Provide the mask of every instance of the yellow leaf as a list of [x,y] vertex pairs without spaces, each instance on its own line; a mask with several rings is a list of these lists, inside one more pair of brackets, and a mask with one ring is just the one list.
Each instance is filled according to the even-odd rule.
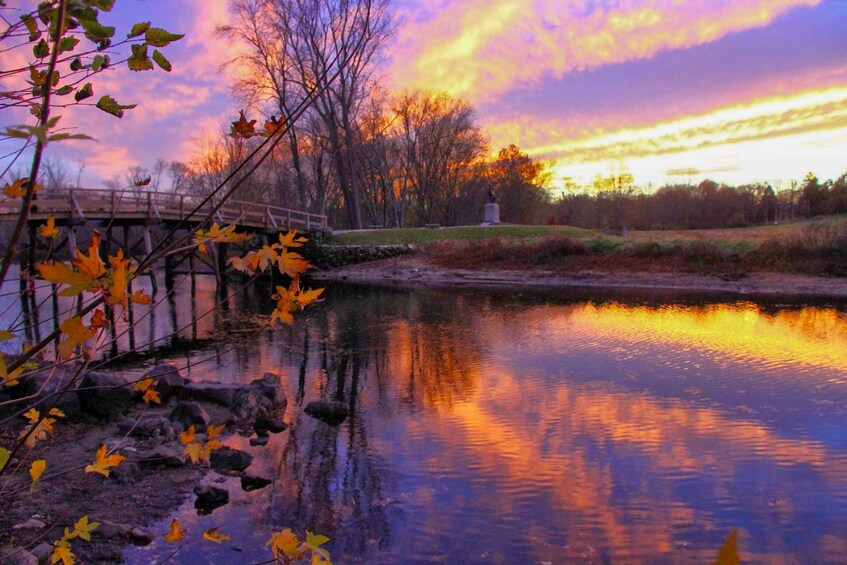
[[91,280],[96,280],[106,274],[106,270],[105,265],[99,255],[99,247],[101,240],[101,235],[95,231],[92,236],[87,255],[78,249],[74,258],[70,260],[71,264],[76,267],[78,271],[87,277]]
[[279,235],[279,245],[282,247],[294,248],[295,247],[300,247],[309,240],[304,237],[297,237],[297,230],[293,230],[284,235],[281,232]]
[[220,448],[222,444],[219,440],[215,439],[216,440],[211,440],[206,443],[203,448],[206,458],[208,458],[214,450]]
[[222,532],[218,532],[218,528],[216,527],[208,530],[202,535],[203,539],[217,543],[222,543],[231,539],[231,537],[227,534]]
[[113,267],[112,282],[107,288],[108,293],[107,302],[111,305],[121,304],[125,309],[127,305],[127,271],[130,261],[129,259],[124,259],[122,250],[119,250],[117,256],[108,258],[111,266]]
[[320,296],[325,289],[321,288],[319,289],[315,289],[298,292],[296,296],[296,299],[301,309],[316,301]]
[[210,423],[207,428],[207,439],[211,440],[218,437],[225,427],[225,424],[215,425]]
[[62,540],[54,542],[54,549],[51,555],[51,565],[61,561],[63,565],[75,565],[74,555],[71,551],[71,545],[66,540]]
[[31,422],[29,423],[35,424],[39,420],[40,416],[40,412],[34,408],[30,408],[27,412],[22,415]]
[[311,267],[311,264],[296,252],[291,252],[284,250],[277,255],[277,264],[280,272],[296,279],[300,274],[305,273],[307,269]]
[[281,286],[276,286],[277,292],[272,296],[277,303],[276,307],[271,316],[271,323],[278,320],[289,325],[293,324],[294,319],[292,313],[298,310],[299,306],[297,305],[295,293]]
[[717,559],[713,563],[713,565],[739,565],[740,561],[737,544],[738,538],[738,530],[734,529],[729,535],[724,544],[719,551]]
[[184,432],[179,432],[179,439],[183,445],[187,445],[191,443],[195,442],[195,425],[190,425],[188,429]]
[[168,533],[164,534],[163,537],[167,542],[175,543],[183,539],[186,534],[186,530],[180,530],[180,523],[176,519],[172,519],[172,521]]
[[59,237],[60,233],[56,227],[55,222],[55,217],[52,215],[47,218],[46,223],[39,226],[39,232],[42,238],[46,240],[55,239]]
[[8,197],[12,198],[23,197],[26,193],[27,186],[28,182],[28,178],[18,178],[12,184],[6,183],[3,189],[3,194]]
[[90,522],[87,515],[79,519],[74,525],[74,531],[75,535],[87,541],[91,540],[90,532],[99,527],[99,522]]
[[5,448],[0,447],[0,471],[4,468],[8,462],[10,458],[10,452]]
[[109,326],[109,322],[106,318],[104,311],[100,309],[96,309],[93,314],[90,320],[90,327],[93,329],[98,329],[105,328]]
[[195,464],[202,460],[205,460],[205,452],[203,447],[200,443],[196,442],[193,442],[186,444],[183,450],[183,454],[188,456],[191,460]]
[[298,558],[298,548],[301,542],[289,527],[279,532],[273,533],[270,539],[265,545],[270,547],[275,559],[279,559],[280,555],[292,559]]
[[0,341],[5,341],[13,338],[17,336],[13,333],[13,332],[5,330],[0,330]]
[[66,320],[60,324],[60,330],[66,337],[59,343],[58,350],[61,358],[67,359],[73,356],[74,351],[77,346],[83,346],[83,355],[87,357],[88,353],[84,346],[85,342],[95,337],[97,332],[83,325],[80,317],[76,316]]
[[143,392],[147,390],[154,384],[154,380],[151,378],[145,378],[135,383],[132,390]]
[[59,417],[61,418],[66,417],[65,413],[60,409],[54,407],[49,410],[48,414],[52,416]]
[[264,131],[259,133],[260,136],[265,137],[269,137],[273,135],[278,131],[282,129],[285,123],[281,118],[278,122],[273,115],[270,120],[266,120],[264,124]]
[[56,284],[63,284],[69,287],[59,292],[60,296],[70,297],[78,295],[84,291],[98,289],[98,282],[92,279],[83,273],[75,271],[61,261],[54,261],[50,263],[37,263],[36,268],[41,278],[49,282]]
[[95,463],[85,467],[85,473],[98,473],[106,477],[108,477],[110,473],[109,469],[117,466],[127,458],[117,452],[107,456],[107,447],[104,443],[98,450],[96,454],[97,459]]
[[253,274],[253,270],[250,265],[247,259],[247,255],[244,258],[240,257],[229,257],[228,262],[235,270],[249,274]]
[[46,460],[36,460],[32,462],[29,472],[32,482],[30,492],[34,492],[37,488],[39,480],[46,468]]

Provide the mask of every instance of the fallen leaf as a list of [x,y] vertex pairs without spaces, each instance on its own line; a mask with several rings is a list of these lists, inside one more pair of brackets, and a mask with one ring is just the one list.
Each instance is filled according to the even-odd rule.
[[98,473],[106,477],[108,477],[110,473],[110,468],[117,466],[127,458],[122,455],[117,453],[107,455],[107,447],[104,443],[98,450],[96,454],[97,459],[95,463],[85,467],[85,473]]
[[180,523],[176,519],[172,519],[169,531],[162,537],[167,541],[173,543],[177,542],[183,539],[186,534],[186,530],[180,530]]

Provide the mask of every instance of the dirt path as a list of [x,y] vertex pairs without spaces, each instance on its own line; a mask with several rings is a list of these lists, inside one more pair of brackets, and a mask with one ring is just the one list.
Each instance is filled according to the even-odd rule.
[[611,290],[617,289],[697,292],[757,297],[826,298],[847,298],[847,278],[821,277],[768,272],[701,274],[681,272],[606,272],[598,270],[582,270],[571,274],[540,269],[520,270],[478,269],[449,269],[436,266],[419,253],[317,272],[313,276],[314,280],[336,281],[408,287],[498,287],[598,289]]

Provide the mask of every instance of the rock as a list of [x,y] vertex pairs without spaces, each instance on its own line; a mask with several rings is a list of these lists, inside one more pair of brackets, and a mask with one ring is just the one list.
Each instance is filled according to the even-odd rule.
[[254,424],[254,431],[259,435],[270,433],[279,433],[286,430],[288,427],[282,420],[282,413],[279,411],[275,411],[267,415],[257,418]]
[[144,529],[136,527],[132,529],[130,533],[133,544],[140,546],[146,546],[153,542],[155,536],[150,532]]
[[156,389],[159,393],[160,398],[164,401],[166,399],[179,394],[186,384],[186,380],[180,375],[178,367],[167,364],[162,364],[156,366],[145,374],[145,378],[153,378],[156,384]]
[[255,437],[249,439],[249,444],[252,446],[266,446],[269,440],[269,436],[266,434],[264,435],[258,435]]
[[263,488],[271,484],[273,480],[249,473],[246,473],[241,476],[241,485],[243,490],[247,492]]
[[244,451],[224,446],[213,451],[210,456],[210,463],[212,468],[220,472],[240,472],[249,467],[253,460],[253,456]]
[[42,529],[46,528],[46,524],[42,521],[34,518],[31,518],[23,522],[12,526],[12,530],[31,530]]
[[134,461],[124,461],[119,465],[111,469],[110,477],[122,484],[131,484],[137,480],[142,475],[142,471],[138,463]]
[[25,549],[20,547],[0,548],[0,561],[5,565],[38,565],[38,559],[31,553]]
[[191,400],[211,402],[223,406],[228,407],[232,406],[237,392],[243,388],[242,385],[201,382],[203,383],[190,383],[185,386],[180,393],[180,398]]
[[209,485],[201,485],[194,488],[194,492],[197,497],[195,501],[195,506],[199,514],[206,514],[211,513],[214,509],[229,503],[229,495],[227,490]]
[[37,559],[39,563],[49,563],[52,552],[54,548],[53,545],[43,542],[37,545],[31,552],[33,556]]
[[166,444],[157,446],[149,450],[137,452],[137,462],[142,465],[154,465],[172,467],[178,467],[183,466],[187,463],[187,459],[182,453],[181,449],[172,444]]
[[132,527],[128,525],[115,523],[107,520],[100,520],[100,525],[91,535],[109,539],[114,538],[127,538],[131,535]]
[[205,432],[210,420],[208,415],[204,409],[197,402],[189,401],[180,401],[173,410],[170,415],[170,420],[181,425],[183,430],[187,430],[191,425],[195,425],[195,431],[201,433]]
[[120,431],[125,434],[129,434],[129,437],[145,439],[157,437],[163,437],[169,440],[175,439],[176,435],[170,420],[166,417],[156,414],[144,414],[138,419],[132,418],[128,418],[123,421],[119,427]]
[[304,411],[306,414],[333,426],[338,425],[345,420],[348,414],[348,410],[345,404],[339,401],[321,400],[311,402],[305,407]]
[[132,393],[124,380],[119,377],[105,373],[89,372],[84,377],[77,393],[82,410],[104,419],[114,419],[124,413],[131,406]]

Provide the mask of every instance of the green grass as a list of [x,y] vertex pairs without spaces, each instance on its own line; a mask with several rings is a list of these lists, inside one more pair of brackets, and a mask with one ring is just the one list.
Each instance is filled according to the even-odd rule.
[[578,228],[563,226],[537,226],[502,225],[486,227],[473,226],[459,227],[446,227],[438,229],[417,228],[372,230],[349,232],[333,235],[329,243],[337,245],[374,245],[407,244],[423,245],[443,241],[476,241],[493,238],[542,238],[550,236],[563,235],[579,238],[589,237],[595,232]]

